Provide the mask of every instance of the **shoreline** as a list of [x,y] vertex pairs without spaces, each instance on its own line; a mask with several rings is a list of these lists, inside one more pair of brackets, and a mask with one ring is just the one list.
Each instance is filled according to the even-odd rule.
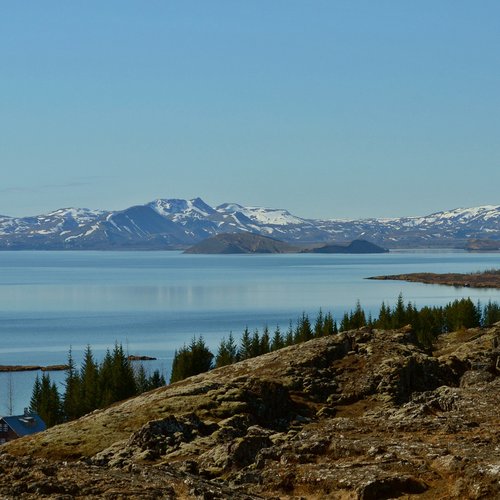
[[33,365],[0,365],[0,373],[11,372],[36,371],[48,372],[49,371],[63,371],[68,369],[70,367],[65,364],[63,365],[49,365],[45,366]]
[[[70,367],[66,364],[58,364],[56,365],[48,365],[44,366],[40,365],[0,365],[0,373],[18,372],[33,371],[40,371],[44,372],[55,371],[65,371]],[[150,356],[140,355],[129,355],[127,357],[128,361],[150,361],[158,359]]]
[[372,280],[395,280],[428,284],[434,284],[458,287],[477,288],[487,288],[500,289],[500,271],[486,271],[488,272],[460,274],[462,273],[413,273],[394,275],[388,275],[376,276],[365,278]]

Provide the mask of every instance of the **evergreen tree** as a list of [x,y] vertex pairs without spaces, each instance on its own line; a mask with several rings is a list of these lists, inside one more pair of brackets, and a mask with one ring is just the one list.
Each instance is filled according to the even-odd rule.
[[115,401],[113,391],[113,358],[108,348],[101,364],[98,371],[99,375],[99,407],[105,407],[109,405]]
[[41,403],[41,382],[37,373],[35,380],[32,391],[32,395],[30,401],[30,405],[29,407],[32,412],[39,414]]
[[162,387],[166,385],[166,381],[164,376],[162,375],[158,369],[156,369],[150,377],[148,381],[148,390],[151,390],[157,388]]
[[267,325],[265,325],[263,333],[261,338],[260,341],[259,355],[261,354],[265,354],[269,352],[270,352],[270,345],[271,343],[270,338],[269,329]]
[[238,357],[241,361],[252,357],[251,353],[252,349],[252,344],[251,337],[247,326],[245,329],[242,335],[240,342],[240,347],[238,353]]
[[63,400],[63,411],[67,420],[73,420],[81,416],[81,402],[80,398],[81,390],[81,383],[78,372],[75,366],[71,347],[69,348],[65,381],[65,390]]
[[482,324],[485,326],[490,326],[499,321],[500,321],[500,307],[498,303],[494,303],[490,301],[484,306]]
[[325,334],[324,325],[324,319],[322,309],[320,308],[314,324],[314,337],[318,338],[319,337],[323,336]]
[[392,320],[392,328],[397,329],[407,325],[406,310],[402,293],[399,293],[397,301],[396,306],[393,313]]
[[202,336],[197,339],[194,336],[189,347],[185,346],[175,353],[172,368],[170,383],[172,383],[200,373],[208,371],[212,366],[213,354],[211,353],[206,345]]
[[360,327],[366,326],[366,319],[364,311],[361,306],[359,299],[356,304],[355,310],[350,314],[349,320],[350,328],[353,329],[362,328]]
[[271,342],[271,350],[274,351],[278,350],[284,347],[285,346],[285,342],[282,335],[280,330],[279,325],[277,325]]
[[261,344],[260,337],[258,329],[255,329],[251,337],[250,348],[250,358],[252,358],[260,355],[261,353]]
[[345,311],[341,320],[340,327],[340,331],[346,331],[351,329],[351,324],[349,316],[350,315],[346,312]]
[[386,306],[385,302],[382,302],[381,307],[379,311],[379,315],[377,320],[376,323],[377,328],[384,329],[388,329],[392,327],[392,317],[390,307]]
[[453,331],[476,327],[480,325],[481,313],[469,297],[466,299],[456,300],[446,305],[444,310],[445,326],[446,331]]
[[61,402],[55,383],[51,383],[49,374],[44,373],[40,382],[39,403],[36,411],[48,427],[61,423],[62,419]]
[[238,360],[238,356],[237,347],[234,340],[232,333],[230,333],[228,340],[223,337],[220,343],[218,351],[216,356],[215,363],[215,367],[219,367],[229,365],[234,363]]
[[238,348],[233,336],[232,332],[230,332],[228,338],[228,340],[226,346],[228,350],[229,356],[232,361],[230,362],[234,363],[238,361],[239,361]]
[[332,335],[339,332],[337,332],[337,327],[332,315],[329,311],[325,316],[324,318],[323,325],[323,335]]
[[150,390],[150,381],[147,376],[146,371],[143,364],[141,362],[135,370],[135,382],[138,394],[141,394]]
[[133,369],[129,360],[128,360],[121,344],[116,343],[112,355],[111,389],[113,400],[118,401],[126,399],[132,396],[136,395],[137,391]]
[[292,322],[290,319],[289,325],[285,336],[285,346],[290,346],[294,344],[294,332]]
[[90,412],[99,407],[99,380],[98,365],[94,360],[92,351],[90,345],[87,345],[80,373],[80,416]]
[[313,338],[313,333],[310,321],[308,316],[304,311],[301,317],[297,321],[296,333],[295,334],[294,343],[298,343],[307,341]]

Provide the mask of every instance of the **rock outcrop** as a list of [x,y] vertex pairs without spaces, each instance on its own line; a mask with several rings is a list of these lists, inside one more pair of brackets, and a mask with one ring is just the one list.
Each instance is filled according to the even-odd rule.
[[401,497],[429,499],[500,498],[500,347],[500,323],[486,329],[476,329],[442,335],[431,353],[416,345],[410,326],[398,331],[357,330],[315,340],[212,371],[145,394],[36,435],[4,445],[0,454],[0,498],[247,498],[377,499]]

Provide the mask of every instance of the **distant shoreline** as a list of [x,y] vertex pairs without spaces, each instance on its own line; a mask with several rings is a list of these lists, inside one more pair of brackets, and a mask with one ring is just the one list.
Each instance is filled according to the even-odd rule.
[[[37,365],[0,365],[0,373],[18,372],[33,371],[40,371],[44,372],[55,371],[64,371],[69,369],[69,366],[66,364],[59,364],[57,365],[49,365],[45,366]],[[126,357],[130,361],[150,361],[158,359],[150,356],[136,355],[130,355]]]
[[492,270],[478,273],[469,273],[465,274],[459,273],[445,273],[441,274],[435,273],[414,273],[394,275],[377,276],[366,278],[373,280],[396,280],[412,282],[417,282],[427,284],[434,284],[458,287],[483,288],[500,288],[500,270]]
[[62,371],[67,370],[70,366],[63,364],[65,365],[50,365],[46,366],[32,365],[0,365],[0,373],[7,372],[12,372],[35,371]]

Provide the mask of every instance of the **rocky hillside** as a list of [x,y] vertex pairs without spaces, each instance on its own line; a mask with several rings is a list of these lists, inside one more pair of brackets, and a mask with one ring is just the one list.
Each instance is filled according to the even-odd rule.
[[426,352],[415,344],[411,327],[396,331],[356,330],[311,341],[206,373],[89,414],[81,419],[0,447],[0,498],[187,498],[220,499],[289,498],[378,499],[399,497],[426,499],[500,498],[500,451],[498,437],[500,426],[500,323],[490,328],[443,334],[433,352]]

